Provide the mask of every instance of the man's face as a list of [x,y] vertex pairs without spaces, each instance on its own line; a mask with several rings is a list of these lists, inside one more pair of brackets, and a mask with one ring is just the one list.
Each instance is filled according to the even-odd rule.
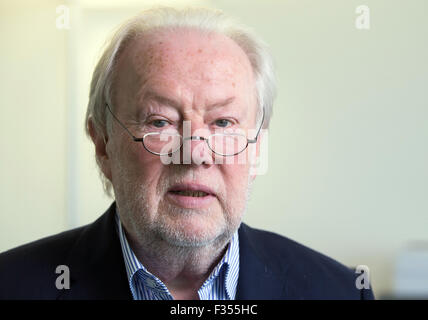
[[[134,40],[120,56],[113,100],[115,114],[137,138],[151,131],[176,130],[183,134],[183,121],[190,121],[192,136],[204,136],[226,128],[230,131],[237,129],[254,130],[256,123],[255,83],[251,65],[246,55],[236,43],[222,35],[206,35],[190,30],[160,32]],[[145,150],[141,143],[135,143],[117,123],[113,123],[113,129],[107,144],[108,164],[117,204],[124,227],[134,238],[160,240],[176,246],[203,246],[231,236],[238,227],[245,210],[251,177],[249,173],[249,162],[239,163],[236,159],[231,163],[217,164],[205,141],[191,141],[192,164],[163,164],[160,157]],[[198,190],[205,192],[197,194],[190,192]]]

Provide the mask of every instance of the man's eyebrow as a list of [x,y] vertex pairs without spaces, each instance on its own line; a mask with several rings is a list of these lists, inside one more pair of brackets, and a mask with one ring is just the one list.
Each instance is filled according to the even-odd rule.
[[[148,99],[152,99],[160,103],[160,104],[170,106],[177,109],[180,109],[181,105],[181,103],[177,101],[161,95],[151,91],[152,92],[149,92],[145,95],[144,100]],[[213,103],[209,104],[206,109],[213,109],[218,107],[222,107],[228,105],[234,101],[236,97],[232,96],[220,101]]]
[[146,94],[143,100],[152,99],[158,102],[163,105],[167,105],[177,109],[179,109],[181,105],[179,102],[169,98],[161,95],[151,91],[147,93]]
[[213,109],[218,107],[222,107],[228,105],[234,101],[235,99],[235,97],[233,96],[228,98],[227,98],[223,100],[219,101],[215,103],[213,103],[207,106],[208,109]]

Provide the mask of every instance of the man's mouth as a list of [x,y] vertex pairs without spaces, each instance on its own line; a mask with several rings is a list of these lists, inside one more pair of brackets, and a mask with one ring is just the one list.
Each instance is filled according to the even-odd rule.
[[183,183],[177,184],[173,186],[169,189],[167,193],[168,197],[167,198],[175,204],[181,207],[188,208],[200,208],[208,206],[216,199],[216,195],[214,191],[210,188],[208,186],[192,182],[190,183]]
[[193,197],[204,197],[209,195],[208,193],[201,191],[182,190],[181,190],[179,191],[170,191],[171,193],[184,196]]
[[215,196],[215,192],[209,187],[205,185],[192,182],[193,183],[182,183],[176,184],[169,189],[168,192],[178,195],[184,196],[195,197],[203,197],[211,195]]

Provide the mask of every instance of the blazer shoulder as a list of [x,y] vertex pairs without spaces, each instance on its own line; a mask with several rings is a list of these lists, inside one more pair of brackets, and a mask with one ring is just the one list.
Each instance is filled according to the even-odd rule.
[[260,253],[263,253],[265,258],[287,262],[294,261],[306,262],[309,263],[304,265],[314,266],[316,264],[327,265],[335,269],[338,269],[344,272],[348,272],[352,270],[335,260],[321,253],[298,242],[282,235],[273,232],[252,228],[248,226],[244,227],[252,246]]
[[310,299],[320,297],[324,298],[363,299],[373,299],[373,291],[365,289],[361,290],[356,288],[356,278],[360,275],[355,273],[355,269],[347,266],[328,256],[284,236],[271,232],[252,228],[244,224],[242,231],[255,251],[259,255],[262,260],[269,262],[273,269],[287,278],[289,291],[294,289],[300,293],[302,297]]
[[78,238],[85,226],[69,230],[36,240],[19,246],[0,253],[0,267],[15,262],[19,262],[20,259],[27,260],[37,256],[38,260],[44,257],[49,257],[61,255],[65,253],[67,248],[72,246]]
[[56,294],[55,287],[55,279],[59,276],[55,272],[57,266],[66,264],[69,252],[71,251],[86,226],[83,226],[34,241],[0,253],[0,284],[0,299],[21,299],[20,293],[27,292],[26,297],[30,297],[32,292],[39,298],[53,298],[49,292]]

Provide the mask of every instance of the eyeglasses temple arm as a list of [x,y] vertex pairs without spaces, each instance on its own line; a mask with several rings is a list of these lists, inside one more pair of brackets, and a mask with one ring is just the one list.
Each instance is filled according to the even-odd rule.
[[260,126],[254,139],[247,139],[247,142],[250,143],[256,143],[260,132],[264,122],[264,115],[265,117],[264,107],[263,109],[262,118]]
[[109,105],[109,104],[106,103],[106,106],[111,114],[121,127],[125,129],[130,136],[131,136],[134,141],[139,142],[143,140],[142,138],[136,138],[122,123],[114,114],[111,109]]

